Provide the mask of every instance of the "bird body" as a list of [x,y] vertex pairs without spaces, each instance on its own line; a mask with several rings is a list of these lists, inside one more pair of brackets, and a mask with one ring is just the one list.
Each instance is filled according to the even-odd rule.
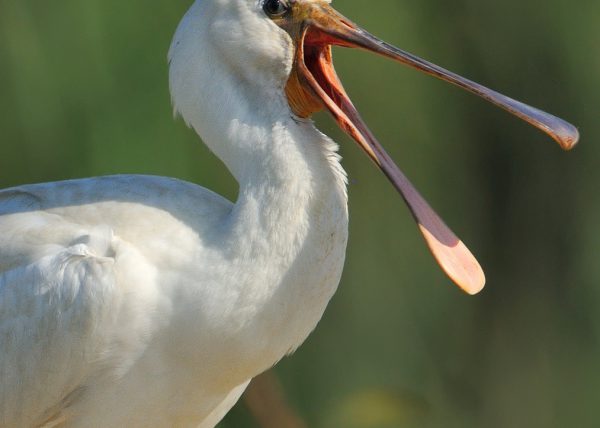
[[[264,74],[265,60],[251,67],[237,49],[236,68],[224,63],[223,45],[259,36],[265,30],[239,25],[246,32],[224,38],[219,28],[245,19],[238,14],[250,10],[246,5],[217,14],[225,2],[199,1],[189,11],[175,36],[170,54],[171,86],[175,107],[224,162],[241,185],[235,204],[197,185],[167,178],[140,176],[115,176],[17,187],[0,192],[0,350],[0,426],[126,426],[130,427],[213,426],[235,402],[251,378],[297,348],[317,324],[340,279],[347,240],[346,176],[340,165],[336,145],[307,121],[293,117],[284,95],[272,81],[240,76],[240,70]],[[291,68],[290,46],[279,44],[248,55],[270,58],[284,85],[286,69],[280,66],[287,56]],[[257,24],[276,34],[268,21]],[[211,26],[199,16],[212,13]],[[256,109],[261,99],[270,100]]]
[[[343,175],[324,181],[285,182],[285,189],[255,185],[234,204],[199,186],[173,179],[143,176],[118,176],[26,186],[1,191],[0,254],[0,307],[3,357],[0,361],[2,426],[41,426],[43,422],[68,420],[71,426],[198,426],[230,393],[267,368],[300,345],[319,320],[338,283],[344,258],[347,219]],[[290,226],[282,230],[278,226],[284,220]]]
[[379,41],[333,10],[326,0],[196,0],[178,27],[169,54],[171,92],[175,109],[224,163],[240,185],[235,204],[197,185],[169,178],[124,175],[23,186],[0,191],[0,427],[214,427],[240,396],[250,380],[296,349],[316,326],[340,280],[347,241],[348,220],[346,178],[335,143],[316,129],[309,117],[315,111],[326,108],[392,182],[407,202],[431,251],[449,277],[471,294],[483,288],[484,274],[473,256],[431,209],[381,147],[360,118],[338,80],[331,62],[331,45],[361,47],[408,64],[474,92],[537,125],[565,147],[576,143],[576,136],[564,122],[466,80]]

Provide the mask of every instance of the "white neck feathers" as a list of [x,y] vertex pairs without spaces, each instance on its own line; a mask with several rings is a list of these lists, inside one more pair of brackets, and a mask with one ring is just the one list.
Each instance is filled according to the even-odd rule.
[[[200,12],[193,7],[178,29],[170,53],[170,81],[175,108],[210,148],[226,165],[240,185],[239,197],[226,221],[222,238],[224,253],[233,283],[228,291],[235,301],[236,321],[228,317],[228,322],[237,326],[235,336],[250,365],[244,372],[261,371],[298,346],[316,325],[339,282],[345,254],[348,217],[345,173],[341,167],[336,144],[316,129],[311,121],[294,118],[284,93],[284,86],[291,67],[291,49],[281,50],[286,54],[275,62],[280,73],[254,76],[244,68],[243,60],[236,68],[217,41],[212,42],[211,26],[194,26]],[[193,40],[205,39],[201,49]],[[280,44],[285,44],[285,37],[281,37]]]

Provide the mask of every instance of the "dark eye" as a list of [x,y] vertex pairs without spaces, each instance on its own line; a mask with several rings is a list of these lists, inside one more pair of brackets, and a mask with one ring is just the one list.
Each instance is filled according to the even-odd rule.
[[281,0],[265,0],[263,4],[263,9],[266,14],[271,17],[277,17],[282,15],[286,13],[288,9],[287,3]]

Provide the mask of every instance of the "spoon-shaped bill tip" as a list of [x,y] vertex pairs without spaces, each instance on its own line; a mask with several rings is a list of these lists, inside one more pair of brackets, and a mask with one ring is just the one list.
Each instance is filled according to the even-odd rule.
[[[457,286],[470,295],[474,295],[480,292],[484,288],[486,280],[485,275],[479,263],[462,241],[457,238],[445,227],[433,233],[429,230],[431,226],[418,225],[426,242],[430,250],[440,267]],[[443,241],[439,239],[440,234],[447,237]]]
[[563,150],[568,151],[572,149],[576,146],[578,142],[580,137],[578,129],[576,127],[569,123],[557,118],[561,122],[560,125],[555,128],[556,134],[552,137],[556,140]]

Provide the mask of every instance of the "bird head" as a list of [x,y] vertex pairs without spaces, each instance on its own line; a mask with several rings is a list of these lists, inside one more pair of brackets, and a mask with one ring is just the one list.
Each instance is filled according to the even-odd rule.
[[[232,93],[242,88],[247,99],[269,99],[268,103],[259,107],[267,116],[270,109],[302,120],[323,109],[331,113],[343,131],[350,135],[389,179],[407,203],[433,255],[447,275],[464,290],[472,294],[481,290],[485,281],[480,266],[465,246],[447,227],[429,206],[390,158],[363,121],[344,89],[334,69],[331,46],[362,49],[383,56],[460,87],[502,108],[546,133],[565,150],[572,149],[579,137],[577,129],[563,120],[505,96],[382,41],[337,12],[327,0],[197,0],[185,16],[176,34],[170,51],[171,71],[171,88],[175,105],[186,120],[196,127],[192,118],[204,117],[211,122],[222,120],[213,100],[222,99],[244,103]],[[228,157],[223,148],[218,148],[221,159]],[[212,107],[202,112],[195,111],[202,105]],[[220,84],[225,79],[231,80],[231,84]],[[257,106],[249,105],[246,109],[250,111]],[[261,93],[263,98],[252,96]]]

